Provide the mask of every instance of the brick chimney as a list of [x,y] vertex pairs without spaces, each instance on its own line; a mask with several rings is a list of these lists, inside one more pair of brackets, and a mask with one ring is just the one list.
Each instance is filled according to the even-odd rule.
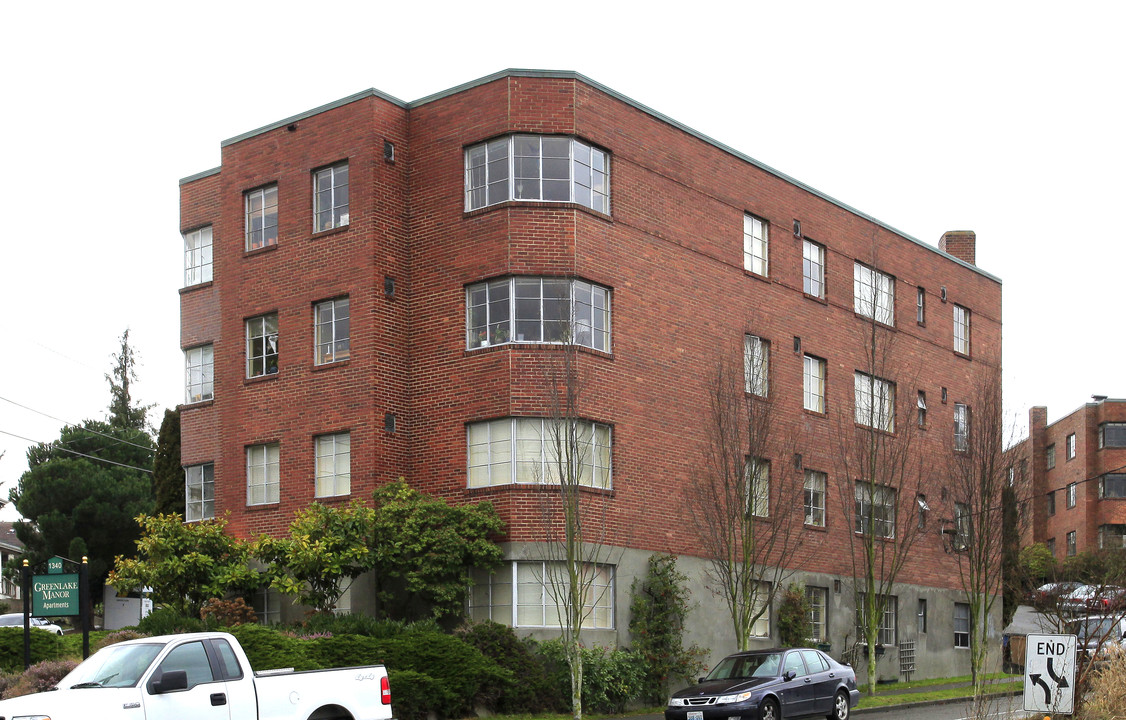
[[970,264],[976,264],[976,236],[975,231],[948,231],[943,234],[938,245],[940,250]]

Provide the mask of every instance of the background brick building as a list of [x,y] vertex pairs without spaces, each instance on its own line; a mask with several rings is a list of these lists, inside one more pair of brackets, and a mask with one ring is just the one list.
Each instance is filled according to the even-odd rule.
[[1096,396],[1093,401],[1051,424],[1047,423],[1047,407],[1033,407],[1029,413],[1029,436],[1014,449],[1031,497],[1031,521],[1025,524],[1022,544],[1045,543],[1059,561],[1085,551],[1126,547],[1126,400]]
[[[617,551],[587,642],[628,644],[629,587],[653,551],[679,554],[695,599],[689,637],[720,655],[732,650],[723,603],[708,590],[691,489],[706,441],[708,380],[721,360],[740,357],[752,344],[768,357],[766,389],[788,449],[770,460],[773,484],[802,483],[806,471],[824,474],[822,519],[806,526],[793,577],[818,593],[824,638],[837,654],[856,638],[848,539],[853,530],[853,479],[842,475],[835,452],[843,427],[852,427],[865,350],[861,337],[874,317],[895,338],[890,377],[898,428],[917,430],[915,448],[931,468],[919,499],[938,518],[953,518],[940,469],[955,444],[957,413],[981,385],[1000,382],[1001,282],[975,266],[973,232],[948,232],[935,249],[580,75],[567,72],[507,71],[407,104],[372,89],[223,142],[222,166],[181,180],[181,227],[187,246],[181,322],[188,377],[182,416],[182,459],[188,473],[188,519],[229,513],[233,533],[281,532],[307,503],[367,498],[374,487],[397,477],[454,502],[492,500],[509,526],[504,545],[510,563],[474,595],[471,610],[540,635],[554,635],[523,571],[545,559],[532,455],[552,402],[544,379],[558,363],[561,337],[576,341],[579,373],[590,381],[580,412],[590,424],[592,492],[609,498],[605,541]],[[901,576],[882,676],[898,677],[897,641],[916,641],[921,676],[959,674],[969,668],[952,626],[960,591],[941,523],[933,522]],[[354,587],[347,601],[355,611],[372,609],[370,595]],[[876,302],[862,307],[859,287],[871,288]],[[761,645],[777,643],[769,621]]]

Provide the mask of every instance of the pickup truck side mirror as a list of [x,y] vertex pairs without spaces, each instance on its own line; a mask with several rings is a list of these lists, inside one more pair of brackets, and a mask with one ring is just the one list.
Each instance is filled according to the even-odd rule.
[[151,684],[151,689],[154,694],[158,694],[187,689],[187,674],[185,670],[170,670],[165,672],[156,680]]

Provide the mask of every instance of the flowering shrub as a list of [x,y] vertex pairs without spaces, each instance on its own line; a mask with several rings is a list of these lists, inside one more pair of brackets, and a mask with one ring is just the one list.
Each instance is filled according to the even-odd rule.
[[70,660],[51,660],[41,662],[33,665],[24,672],[15,683],[6,690],[3,695],[4,699],[41,692],[52,689],[61,679],[78,665],[78,661]]

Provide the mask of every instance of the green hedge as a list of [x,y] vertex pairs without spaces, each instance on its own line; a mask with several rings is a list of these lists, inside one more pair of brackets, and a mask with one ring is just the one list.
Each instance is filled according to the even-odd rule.
[[[24,672],[24,631],[22,627],[0,627],[0,670],[10,673]],[[52,633],[36,629],[30,629],[30,639],[31,661],[33,665],[46,660],[58,660],[64,657],[64,644],[62,638]]]

